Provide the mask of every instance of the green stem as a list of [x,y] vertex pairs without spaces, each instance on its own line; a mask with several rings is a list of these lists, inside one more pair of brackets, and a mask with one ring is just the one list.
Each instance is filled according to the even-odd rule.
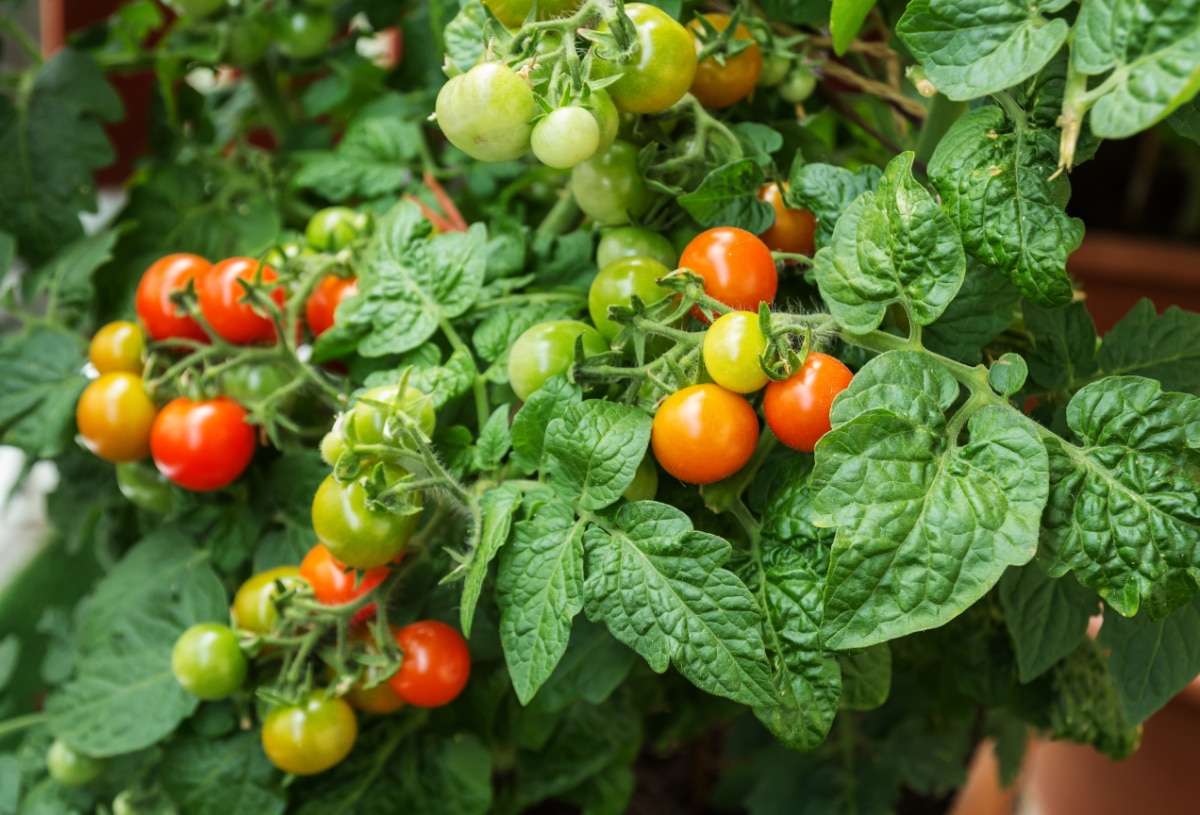
[[536,229],[536,234],[540,236],[552,236],[564,234],[573,227],[579,215],[580,210],[570,189],[564,189],[560,195],[559,199],[543,219]]
[[941,140],[950,128],[968,109],[968,103],[952,101],[943,94],[938,93],[931,102],[928,114],[924,120],[915,150],[915,161],[927,165]]
[[444,318],[439,320],[439,325],[454,351],[465,353],[476,369],[476,373],[472,387],[476,409],[478,428],[482,429],[490,416],[490,406],[486,390],[486,381],[479,373],[470,349],[461,338],[448,320]]
[[1077,70],[1073,59],[1074,47],[1074,31],[1068,38],[1069,55],[1066,80],[1064,89],[1062,110],[1058,123],[1061,130],[1058,172],[1073,167],[1076,148],[1082,128],[1082,121],[1088,110],[1095,103],[1097,96],[1089,97],[1087,88],[1088,78]]
[[247,72],[261,105],[263,117],[269,127],[281,143],[291,128],[291,118],[277,82],[264,61],[256,65]]
[[47,718],[46,713],[34,713],[0,722],[0,738],[37,726],[43,723]]
[[8,34],[26,54],[31,60],[35,66],[41,66],[44,61],[40,48],[30,35],[10,17],[1,17],[0,22],[0,30]]

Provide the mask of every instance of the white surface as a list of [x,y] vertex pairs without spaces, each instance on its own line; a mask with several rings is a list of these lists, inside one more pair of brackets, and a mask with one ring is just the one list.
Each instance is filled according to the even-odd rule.
[[40,462],[34,466],[23,484],[14,490],[17,480],[21,473],[24,462],[24,455],[16,448],[0,446],[0,592],[4,589],[41,549],[50,531],[45,513],[45,495],[54,488],[57,478],[54,466],[47,462]]

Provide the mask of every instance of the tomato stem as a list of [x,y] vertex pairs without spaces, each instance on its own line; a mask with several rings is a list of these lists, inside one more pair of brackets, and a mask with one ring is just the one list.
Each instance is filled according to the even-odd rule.
[[39,725],[46,721],[47,717],[45,713],[34,713],[0,722],[0,737],[4,737]]

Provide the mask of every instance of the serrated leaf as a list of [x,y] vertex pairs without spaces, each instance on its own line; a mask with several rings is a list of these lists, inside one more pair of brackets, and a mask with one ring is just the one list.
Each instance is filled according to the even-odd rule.
[[840,666],[842,678],[842,692],[840,705],[843,709],[860,711],[876,709],[886,703],[890,693],[892,678],[892,653],[888,644],[880,644],[866,649],[839,654],[837,659]]
[[470,2],[464,2],[456,15],[446,26],[443,36],[446,56],[461,72],[469,71],[477,62],[484,52],[485,46],[484,26],[488,19],[487,13],[482,3],[474,0]]
[[547,427],[552,421],[561,417],[572,407],[582,402],[582,390],[562,376],[553,377],[541,388],[531,395],[514,417],[511,428],[511,437],[513,449],[511,460],[526,473],[531,473],[541,468]]
[[633,480],[649,444],[651,417],[634,406],[598,400],[588,400],[568,408],[562,416],[550,422],[545,435],[545,468],[549,474],[549,482],[564,499],[588,510],[599,510],[615,503]]
[[611,532],[592,526],[584,535],[589,574],[585,585],[585,607],[589,620],[605,622],[613,636],[642,655],[653,670],[662,673],[671,663],[700,689],[748,704],[773,705],[774,692],[759,630],[760,613],[748,589],[730,572],[721,567],[730,556],[730,545],[718,537],[694,530],[686,515],[672,507],[652,501],[624,505],[618,512]]
[[159,780],[184,815],[227,815],[241,812],[259,815],[279,815],[286,807],[286,795],[280,784],[279,772],[272,766],[262,751],[259,737],[253,732],[239,732],[227,738],[211,739],[198,736],[186,736],[172,741],[168,746],[159,765]]
[[1047,390],[1061,390],[1076,382],[1086,381],[1099,370],[1096,355],[1096,328],[1084,303],[1073,303],[1064,308],[1048,310],[1027,303],[1022,306],[1026,328],[1034,337],[1035,351],[1028,359],[1029,371],[1032,379]]
[[1194,96],[1200,88],[1200,16],[1194,3],[1165,3],[1160,0],[1091,0],[1080,7],[1072,53],[1073,67],[1085,76],[1104,76],[1103,85],[1095,89],[1099,95],[1091,109],[1089,118],[1093,133],[1102,138],[1125,138],[1148,128]]
[[678,197],[678,202],[702,227],[735,226],[757,235],[769,228],[774,221],[774,212],[770,205],[757,199],[757,191],[766,182],[762,170],[752,158],[744,158],[716,168],[709,172],[696,190]]
[[42,293],[51,292],[56,309],[71,309],[81,311],[89,306],[94,294],[92,275],[96,269],[112,258],[112,251],[121,232],[114,230],[107,230],[76,240],[54,255],[52,259],[22,280],[25,297],[30,301]]
[[511,447],[511,443],[508,420],[509,405],[502,405],[495,410],[480,430],[476,445],[476,465],[481,470],[490,470],[496,468],[506,456]]
[[0,442],[21,448],[33,458],[53,458],[64,450],[75,432],[75,405],[87,382],[79,373],[84,361],[84,347],[77,336],[53,328],[37,326],[29,330],[6,338],[0,345],[0,373],[6,384],[0,395]]
[[749,156],[755,160],[759,165],[765,167],[770,165],[773,154],[783,146],[783,136],[776,130],[770,126],[757,122],[747,121],[733,124],[728,127],[737,135],[739,141]]
[[813,212],[817,219],[816,246],[820,248],[828,246],[832,239],[835,227],[841,216],[862,193],[875,190],[882,175],[881,169],[872,165],[866,165],[853,172],[843,167],[827,164],[804,164],[797,161],[791,172],[785,198],[790,207],[803,208]]
[[1085,639],[1074,651],[1052,669],[1051,680],[1055,698],[1049,713],[1050,729],[1054,737],[1091,745],[1110,758],[1117,760],[1127,757],[1137,749],[1141,730],[1126,720],[1112,676],[1095,642]]
[[1173,305],[1158,316],[1152,301],[1143,298],[1106,334],[1096,359],[1100,370],[1109,375],[1138,375],[1158,380],[1165,390],[1200,393],[1200,314],[1183,311]]
[[1073,577],[1051,578],[1035,563],[1007,570],[1000,584],[1000,597],[1007,625],[1016,651],[1020,681],[1025,684],[1040,676],[1075,649],[1086,635],[1089,618],[1097,613],[1099,606],[1097,594],[1080,585]]
[[495,598],[501,610],[500,635],[514,688],[522,704],[527,704],[553,671],[567,648],[573,619],[583,607],[584,561],[583,539],[585,522],[576,518],[574,510],[566,503],[554,502],[540,507],[530,519],[515,524],[511,543],[501,551]]
[[901,303],[915,323],[927,326],[940,316],[960,288],[965,272],[965,257],[958,233],[948,217],[911,174],[913,155],[909,152],[891,160],[875,192],[864,192],[838,221],[830,247],[818,251],[813,268],[822,297],[838,323],[851,332],[866,333],[879,327],[890,304]]
[[1190,102],[1184,103],[1179,107],[1168,117],[1167,121],[1175,132],[1182,136],[1200,144],[1200,99],[1194,97]]
[[1020,292],[1005,275],[993,268],[982,264],[973,257],[968,257],[966,273],[962,287],[940,317],[923,331],[922,340],[926,347],[968,365],[978,364],[983,358],[982,349],[1013,323],[1019,314],[1018,304],[1021,300]]
[[831,417],[835,428],[818,442],[813,477],[815,524],[838,526],[825,595],[824,633],[828,648],[860,648],[946,623],[984,595],[1000,578],[1007,566],[1026,563],[1037,550],[1038,523],[1048,492],[1046,451],[1028,420],[1010,410],[996,406],[979,409],[968,419],[969,442],[948,438],[945,413],[957,400],[958,388],[943,368],[931,366],[918,352],[889,352],[867,363],[836,402]]
[[465,636],[470,636],[475,609],[484,586],[489,565],[503,545],[507,542],[512,525],[512,516],[521,502],[521,491],[512,485],[501,485],[484,493],[480,498],[480,510],[482,517],[482,530],[465,577],[460,612],[461,626]]
[[1071,28],[1065,19],[1048,19],[1042,14],[1061,10],[1069,0],[1038,3],[1030,0],[913,0],[896,26],[896,33],[922,65],[936,88],[951,99],[965,101],[995,93],[1016,85],[1039,71],[1060,50]]
[[876,0],[833,0],[830,18],[830,32],[832,39],[835,53],[841,57],[858,33],[871,10],[875,5]]
[[1082,446],[1055,441],[1045,443],[1050,457],[1050,496],[1044,516],[1039,559],[1053,577],[1072,571],[1080,582],[1094,590],[1125,617],[1134,615],[1142,602],[1157,595],[1152,612],[1159,616],[1190,600],[1200,573],[1200,469],[1194,448],[1200,436],[1200,398],[1163,391],[1158,382],[1138,377],[1109,377],[1082,388],[1067,407],[1067,423]]

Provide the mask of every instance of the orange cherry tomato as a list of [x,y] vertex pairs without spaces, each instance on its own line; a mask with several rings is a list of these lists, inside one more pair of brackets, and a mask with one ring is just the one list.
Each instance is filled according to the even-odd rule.
[[[724,56],[724,65],[711,56],[699,62],[689,90],[706,109],[718,109],[728,107],[749,96],[756,86],[763,68],[763,57],[760,49],[747,28],[739,23],[733,36],[733,40],[752,41],[753,45],[732,56]],[[707,13],[703,17],[719,31],[727,29],[731,20],[729,14]],[[699,20],[692,20],[688,27],[696,35],[704,30]],[[695,47],[698,57],[703,47],[701,40],[695,36]]]
[[157,412],[157,408],[146,392],[140,376],[126,372],[105,373],[89,384],[81,396],[76,408],[76,419],[79,432],[88,449],[102,459],[112,462],[128,462],[143,459],[151,453],[151,433]]
[[758,199],[770,204],[775,210],[775,219],[774,224],[758,237],[773,251],[813,256],[815,249],[816,216],[806,209],[791,209],[786,206],[783,199],[783,193],[787,188],[786,184],[781,185],[776,183],[770,183],[761,187],[757,195]]
[[745,398],[711,382],[685,388],[668,397],[659,408],[652,423],[651,446],[658,463],[670,474],[683,481],[696,484],[707,484],[729,477],[742,468],[752,457],[758,441],[759,425],[755,412]]
[[323,279],[312,292],[306,303],[306,321],[314,337],[319,336],[334,325],[336,309],[343,300],[356,294],[358,290],[357,278],[344,278],[331,275]]
[[[775,262],[768,247],[755,235],[736,227],[716,227],[701,233],[686,246],[679,262],[679,267],[690,269],[703,278],[706,294],[736,310],[757,312],[760,302],[773,303],[777,291],[778,278]],[[711,317],[698,306],[692,310],[693,315],[705,323],[711,322]]]
[[[360,572],[337,560],[324,545],[318,543],[307,553],[300,566],[300,575],[306,579],[312,587],[315,596],[321,604],[333,606],[348,603],[362,596],[377,586],[386,578],[390,571],[387,566],[380,566]],[[376,603],[369,603],[353,615],[352,623],[359,623],[371,618],[376,612]]]

